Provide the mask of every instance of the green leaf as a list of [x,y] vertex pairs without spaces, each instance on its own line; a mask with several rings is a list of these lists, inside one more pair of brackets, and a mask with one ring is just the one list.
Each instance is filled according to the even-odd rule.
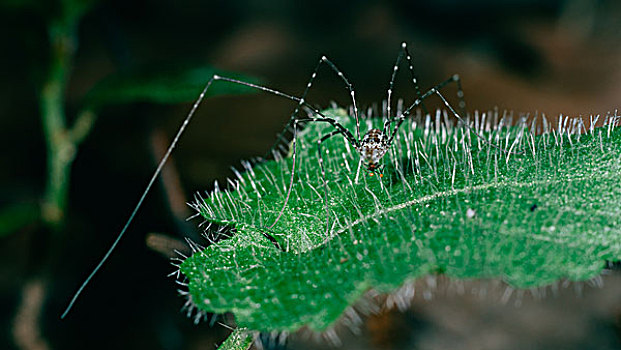
[[[209,79],[215,74],[245,81],[257,83],[256,79],[249,78],[238,74],[221,71],[208,66],[183,68],[164,65],[139,68],[131,71],[124,71],[113,74],[99,82],[86,96],[86,105],[93,110],[101,106],[106,105],[139,102],[176,103],[194,101],[205,86]],[[206,95],[211,96],[229,94],[240,94],[253,93],[258,90],[243,86],[219,81],[212,85]]]
[[0,237],[8,235],[17,231],[21,228],[37,221],[40,216],[40,208],[38,204],[34,203],[16,203],[0,209]]
[[252,344],[254,338],[253,334],[244,328],[236,328],[222,344],[218,348],[218,350],[248,350]]
[[[239,176],[237,188],[225,191],[217,190],[194,205],[207,221],[228,225],[236,230],[233,236],[195,252],[181,264],[180,270],[187,279],[190,300],[201,310],[218,313],[233,312],[239,326],[255,330],[296,330],[303,326],[316,330],[326,330],[370,288],[388,293],[421,276],[440,273],[460,279],[499,278],[518,289],[544,286],[564,278],[579,281],[598,276],[607,261],[621,260],[621,130],[614,126],[619,117],[607,117],[605,127],[591,129],[576,121],[564,120],[552,131],[546,122],[546,130],[538,136],[523,124],[509,128],[494,127],[480,121],[498,118],[494,114],[477,116],[475,125],[493,144],[525,152],[521,155],[504,153],[482,141],[467,128],[445,125],[441,114],[418,123],[410,121],[401,126],[396,140],[385,157],[383,177],[371,176],[363,168],[356,183],[358,155],[340,134],[323,143],[329,207],[327,227],[322,176],[318,162],[317,140],[333,129],[324,123],[311,123],[298,134],[296,169],[291,197],[280,220],[270,229],[279,214],[289,184],[292,165],[291,157],[255,165]],[[355,124],[341,109],[323,112],[335,117],[351,131]],[[369,119],[362,122],[362,130],[382,126],[382,119]],[[277,240],[284,251],[279,250],[271,240]]]

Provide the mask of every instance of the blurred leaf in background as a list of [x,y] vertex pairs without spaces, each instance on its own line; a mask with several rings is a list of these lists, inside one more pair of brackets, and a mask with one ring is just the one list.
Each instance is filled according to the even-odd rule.
[[36,222],[39,218],[40,208],[38,203],[14,203],[0,209],[0,237],[2,237],[12,233],[31,223]]
[[[86,96],[85,101],[89,107],[94,108],[105,105],[139,102],[170,103],[176,103],[192,101],[196,100],[200,92],[211,77],[216,74],[255,83],[259,81],[240,74],[222,71],[209,66],[186,66],[179,64],[180,68],[170,64],[139,67],[135,69],[114,73],[100,81]],[[258,90],[236,84],[217,83],[212,86],[205,97],[229,94],[235,94],[256,93]]]

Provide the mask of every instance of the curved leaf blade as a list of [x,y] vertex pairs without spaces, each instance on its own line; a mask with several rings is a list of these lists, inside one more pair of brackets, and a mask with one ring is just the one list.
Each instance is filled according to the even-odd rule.
[[[404,125],[385,160],[384,178],[361,173],[356,183],[358,157],[342,137],[334,137],[324,144],[328,186],[329,217],[327,230],[322,176],[319,171],[316,141],[331,128],[318,123],[310,124],[298,136],[298,163],[291,198],[280,221],[270,229],[282,205],[290,177],[291,157],[259,164],[241,174],[236,189],[216,192],[194,204],[207,221],[229,224],[236,229],[235,235],[197,252],[183,262],[181,272],[187,277],[190,298],[199,309],[212,312],[234,312],[238,325],[257,330],[296,330],[303,326],[318,330],[327,329],[370,287],[385,292],[395,290],[405,282],[430,273],[442,273],[455,278],[500,277],[517,288],[543,286],[563,278],[583,281],[600,273],[606,261],[621,260],[621,186],[621,131],[615,127],[617,117],[608,118],[608,126],[580,135],[582,124],[576,123],[536,135],[523,125],[511,128],[494,128],[484,134],[502,147],[524,150],[526,154],[519,156],[503,153],[481,141],[468,129],[444,124],[439,115],[437,119]],[[353,131],[353,121],[339,109],[324,112],[332,114]],[[382,125],[381,119],[369,119],[365,129]],[[269,238],[277,240],[284,251],[278,249]],[[490,126],[479,121],[481,132]]]

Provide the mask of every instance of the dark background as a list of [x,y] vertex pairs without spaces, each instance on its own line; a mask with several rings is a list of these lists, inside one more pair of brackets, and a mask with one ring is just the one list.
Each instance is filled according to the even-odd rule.
[[[469,110],[508,109],[521,113],[576,116],[607,113],[621,106],[621,3],[614,1],[557,0],[457,1],[364,1],[353,3],[334,1],[189,1],[111,1],[94,5],[79,24],[79,45],[68,85],[66,107],[70,121],[85,95],[98,80],[112,73],[135,66],[167,67],[171,64],[206,64],[260,79],[263,84],[296,95],[301,94],[318,59],[324,54],[339,66],[354,85],[361,107],[382,101],[401,41],[409,42],[423,89],[428,88],[456,73],[461,75]],[[184,236],[196,236],[195,224],[182,221],[191,212],[182,205],[197,191],[210,190],[214,180],[225,180],[240,160],[265,154],[286,121],[295,104],[266,94],[217,97],[204,102],[175,154],[166,185],[158,182],[119,248],[89,286],[65,321],[58,318],[75,290],[108,249],[146,185],[157,161],[191,104],[126,103],[101,109],[93,131],[80,147],[72,169],[69,203],[61,235],[53,235],[36,220],[0,238],[0,347],[31,349],[130,349],[213,349],[229,332],[221,325],[195,324],[180,311],[184,301],[178,294],[169,259],[160,254]],[[342,329],[343,348],[424,349],[617,349],[621,348],[621,278],[614,268],[603,278],[604,287],[581,284],[560,287],[559,295],[539,299],[513,294],[507,303],[502,302],[503,287],[490,287],[487,298],[453,294],[446,280],[434,291],[424,284],[419,290],[431,290],[432,301],[418,296],[407,313],[385,312],[361,325],[361,337]],[[49,55],[45,12],[13,1],[0,6],[0,68],[0,208],[16,202],[37,202],[45,189],[46,155],[37,95]],[[347,105],[350,99],[341,81],[325,68],[307,100],[324,107],[331,101]],[[403,70],[395,95],[411,100],[415,94]],[[326,344],[293,340],[289,348],[323,348]],[[164,247],[146,239],[149,232],[165,232]],[[49,282],[36,288],[42,264],[48,264]],[[44,256],[60,240],[60,254],[51,264]],[[487,287],[473,282],[467,290]]]

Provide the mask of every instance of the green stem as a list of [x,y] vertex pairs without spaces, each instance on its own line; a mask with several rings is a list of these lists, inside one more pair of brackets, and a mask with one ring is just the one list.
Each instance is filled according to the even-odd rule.
[[73,128],[68,130],[64,105],[66,88],[68,79],[77,45],[77,25],[82,12],[67,10],[60,19],[49,24],[49,31],[51,51],[50,56],[51,60],[47,76],[43,84],[40,96],[41,115],[47,150],[47,160],[48,174],[44,199],[42,207],[42,217],[46,224],[53,228],[57,228],[62,224],[67,203],[70,179],[70,169],[76,154],[77,146],[89,132],[94,120],[94,114],[89,111],[82,112],[76,120]]
[[42,211],[44,222],[56,228],[62,221],[67,200],[69,179],[69,167],[75,155],[75,148],[68,136],[66,128],[66,118],[64,108],[64,94],[67,82],[68,73],[74,51],[75,34],[72,25],[66,25],[61,22],[51,24],[50,29],[51,53],[51,61],[49,70],[40,95],[41,114],[47,149],[47,157],[48,175]]

